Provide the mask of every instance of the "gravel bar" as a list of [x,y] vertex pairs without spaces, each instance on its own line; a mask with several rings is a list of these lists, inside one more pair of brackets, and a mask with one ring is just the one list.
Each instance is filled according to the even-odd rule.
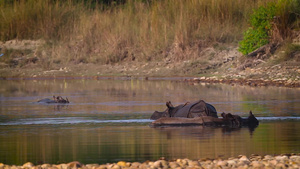
[[0,162],[0,169],[114,169],[137,168],[146,169],[150,168],[153,169],[160,168],[164,169],[173,168],[179,169],[183,168],[196,169],[198,168],[203,169],[212,169],[216,168],[225,169],[229,168],[248,169],[266,169],[270,168],[286,169],[284,168],[299,169],[300,167],[300,154],[286,154],[282,155],[275,156],[267,155],[263,156],[257,155],[252,155],[249,157],[243,155],[226,159],[204,159],[194,160],[186,159],[166,160],[163,158],[159,160],[155,161],[146,161],[142,163],[138,162],[130,162],[120,161],[116,163],[100,164],[83,164],[77,161],[75,161],[65,164],[49,164],[35,165],[29,161],[21,166],[11,165],[7,165]]

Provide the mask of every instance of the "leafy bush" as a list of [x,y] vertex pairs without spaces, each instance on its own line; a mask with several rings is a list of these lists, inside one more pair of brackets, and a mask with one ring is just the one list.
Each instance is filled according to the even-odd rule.
[[239,44],[239,51],[243,53],[245,55],[264,45],[269,43],[269,34],[272,28],[272,21],[276,13],[276,7],[274,3],[270,3],[265,7],[262,6],[255,10],[254,11],[250,18],[251,27],[245,32],[244,33],[244,38]]

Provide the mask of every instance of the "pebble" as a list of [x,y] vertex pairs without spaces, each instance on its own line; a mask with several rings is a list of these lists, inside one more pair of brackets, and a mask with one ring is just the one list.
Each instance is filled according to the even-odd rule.
[[117,169],[134,168],[132,169],[143,168],[147,169],[149,168],[153,169],[162,168],[162,169],[173,168],[179,169],[184,168],[208,168],[220,168],[224,169],[228,168],[245,169],[276,168],[300,168],[300,154],[290,154],[288,155],[273,156],[269,155],[263,156],[256,155],[252,155],[248,157],[244,155],[241,155],[237,157],[233,157],[226,159],[204,159],[198,160],[182,159],[178,159],[169,161],[162,159],[155,161],[147,161],[142,163],[138,162],[132,162],[120,161],[116,163],[108,164],[83,164],[77,161],[74,161],[67,164],[61,164],[55,165],[49,164],[35,165],[29,161],[21,166],[11,165],[7,165],[0,162],[0,169]]
[[116,164],[122,167],[126,167],[127,165],[125,161],[120,161]]
[[[81,168],[82,166],[82,164],[81,163],[77,161],[75,161],[68,163],[66,166],[69,168]],[[61,165],[62,168],[66,167],[62,165]]]
[[30,162],[26,162],[28,163],[23,164],[23,168],[30,168],[34,166],[34,164]]

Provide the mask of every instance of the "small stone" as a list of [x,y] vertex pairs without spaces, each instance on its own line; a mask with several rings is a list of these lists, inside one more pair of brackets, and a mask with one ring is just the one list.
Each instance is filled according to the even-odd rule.
[[193,81],[196,82],[200,82],[200,79],[198,78],[194,78]]
[[137,162],[133,162],[131,165],[132,168],[137,168],[142,164],[138,162]]
[[120,161],[116,164],[122,167],[126,167],[126,162],[124,161]]
[[181,167],[177,167],[174,169],[184,169]]
[[227,162],[229,167],[230,166],[235,166],[236,165],[236,161],[234,160],[229,160]]
[[96,168],[98,169],[107,169],[107,166],[105,165],[98,165],[100,166]]
[[282,163],[278,163],[276,166],[276,168],[281,169],[287,168],[287,166],[286,165]]
[[32,169],[42,169],[40,165],[38,166],[34,166],[30,168]]
[[193,160],[189,161],[189,165],[190,167],[194,167],[201,166],[201,164],[197,161],[191,161]]
[[68,169],[68,165],[66,164],[60,164],[55,166],[59,169]]
[[184,166],[188,166],[188,160],[187,159],[183,159],[182,162],[183,167]]
[[152,166],[153,166],[157,168],[165,167],[167,164],[168,163],[164,160],[157,160],[159,161],[155,161]]
[[250,162],[250,161],[246,156],[242,156],[242,158],[241,156],[239,160],[244,161],[246,161]]
[[274,169],[274,167],[269,166],[265,166],[264,169]]
[[222,167],[227,166],[228,162],[226,161],[218,161],[217,164],[217,166],[221,166]]
[[72,168],[81,168],[82,166],[82,164],[81,163],[77,161],[74,161],[69,163],[68,162],[67,167]]
[[149,164],[143,163],[138,167],[141,168],[146,168],[144,169],[149,168],[154,167]]
[[265,155],[267,156],[264,156],[264,160],[270,160],[275,159],[271,156],[269,155]]
[[250,167],[247,165],[240,165],[236,168],[239,169],[248,169]]
[[257,161],[254,161],[250,164],[255,168],[262,168],[264,165]]
[[99,164],[86,164],[85,166],[89,169],[95,169],[99,167]]
[[[19,168],[15,165],[13,165],[9,168],[12,169],[17,169]],[[21,168],[21,167],[20,166],[20,168]]]
[[270,160],[269,162],[272,166],[276,166],[278,162],[278,161],[274,159],[275,160]]
[[170,168],[176,168],[181,166],[177,163],[175,162],[170,162],[169,164]]
[[292,156],[290,156],[290,158],[292,161],[299,162],[300,164],[300,156],[294,155]]
[[164,168],[168,167],[168,162],[165,160],[161,160],[161,163]]
[[24,164],[23,165],[22,167],[26,168],[30,168],[34,166],[34,164],[30,162],[28,162]]
[[114,164],[116,165],[112,165],[111,169],[122,169],[122,167],[118,165]]
[[130,162],[126,162],[126,167],[130,167],[131,165],[131,163]]
[[51,165],[49,164],[43,164],[40,166],[44,169],[51,167]]
[[274,158],[278,161],[284,161],[288,160],[288,157],[286,156],[277,156]]

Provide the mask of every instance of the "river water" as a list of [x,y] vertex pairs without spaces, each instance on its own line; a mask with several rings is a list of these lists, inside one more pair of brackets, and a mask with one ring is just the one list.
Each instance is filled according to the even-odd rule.
[[[85,163],[98,163],[117,162],[122,160],[131,162],[136,161],[157,160],[162,157],[170,160],[178,158],[200,159],[205,158],[224,158],[255,154],[264,155],[269,154],[300,153],[300,88],[296,89],[280,87],[261,87],[235,86],[220,84],[200,84],[194,85],[170,79],[142,80],[117,80],[103,79],[99,80],[85,79],[74,79],[72,80],[24,80],[20,81],[10,80],[0,81],[0,162],[7,164],[15,164],[19,165],[29,161],[35,164],[50,163],[65,163],[76,160]],[[258,118],[261,124],[253,130],[246,127],[240,128],[229,128],[194,126],[186,127],[169,127],[151,128],[149,118],[155,110],[162,111],[166,109],[165,102],[170,100],[175,105],[202,99],[215,106],[219,114],[223,112],[231,113],[246,117],[251,109]],[[71,103],[67,105],[53,104],[40,104],[35,101],[44,98],[52,98],[53,95],[60,95],[69,99]]]

